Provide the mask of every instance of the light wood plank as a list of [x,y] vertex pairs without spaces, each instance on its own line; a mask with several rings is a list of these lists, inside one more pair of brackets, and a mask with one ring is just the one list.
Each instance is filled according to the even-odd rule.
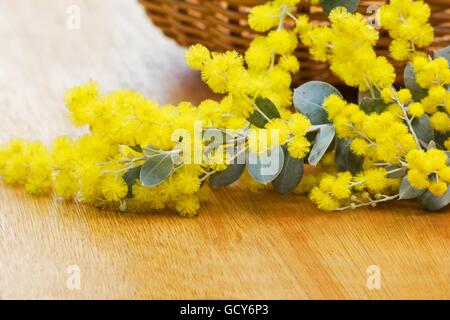
[[[421,211],[415,203],[390,204],[374,209],[365,209],[335,214],[319,212],[304,196],[281,197],[269,193],[248,194],[237,188],[217,191],[204,206],[199,217],[194,219],[183,219],[170,212],[154,214],[120,214],[47,198],[32,198],[19,189],[0,185],[0,298],[68,298],[73,299],[96,298],[154,298],[163,299],[186,298],[286,299],[393,298],[450,298],[450,217],[448,213],[432,214]],[[132,0],[39,0],[2,0],[0,4],[0,101],[1,118],[0,143],[16,136],[49,140],[60,134],[80,134],[67,120],[62,97],[67,88],[92,78],[98,80],[106,90],[124,87],[138,90],[164,103],[174,103],[184,99],[196,101],[211,95],[200,82],[196,73],[188,70],[183,64],[183,51],[149,24],[141,8]],[[382,273],[382,289],[370,291],[366,286],[366,269],[371,265],[379,265]],[[82,280],[81,291],[70,291],[66,286],[68,265],[80,265]],[[73,4],[81,6],[81,30],[71,31],[66,28],[67,7]]]

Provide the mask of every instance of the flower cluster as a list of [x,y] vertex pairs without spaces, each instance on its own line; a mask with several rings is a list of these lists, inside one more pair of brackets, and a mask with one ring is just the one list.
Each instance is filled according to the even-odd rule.
[[434,31],[432,27],[428,22],[431,12],[429,6],[422,1],[404,0],[393,0],[387,5],[383,6],[380,10],[380,18],[381,26],[386,29],[393,40],[389,49],[394,59],[402,61],[411,59],[421,52],[416,52],[417,48],[423,48],[428,46],[434,41]]
[[[448,49],[439,51],[432,57],[415,50],[428,46],[433,40],[433,30],[428,21],[430,9],[423,1],[393,0],[381,8],[381,23],[393,39],[390,49],[393,59],[409,61],[405,73],[405,89],[394,88],[395,70],[387,57],[377,56],[375,49],[380,33],[358,13],[353,13],[346,7],[329,8],[330,2],[321,1],[325,12],[329,13],[330,26],[313,24],[305,15],[295,16],[295,7],[301,0],[275,0],[253,8],[249,16],[249,26],[258,33],[244,54],[233,51],[219,53],[212,52],[202,45],[194,45],[186,53],[186,62],[193,69],[199,71],[204,82],[216,93],[224,96],[218,101],[206,100],[195,106],[188,102],[162,106],[135,92],[120,90],[107,94],[101,93],[96,83],[91,82],[68,91],[65,101],[74,125],[90,128],[88,133],[75,139],[65,136],[57,138],[51,145],[15,139],[0,148],[0,175],[6,183],[23,185],[28,192],[37,195],[54,193],[59,197],[102,207],[137,211],[173,209],[183,216],[191,217],[198,213],[201,200],[207,199],[210,188],[224,187],[238,181],[241,187],[254,191],[270,188],[281,194],[294,193],[309,193],[311,199],[320,209],[330,211],[370,206],[396,199],[418,199],[425,209],[438,210],[450,204],[450,160],[450,74]],[[299,72],[301,65],[295,54],[299,41],[306,45],[314,58],[329,63],[332,71],[347,84],[360,89],[358,103],[348,103],[336,88],[321,81],[311,81],[292,91],[292,75]]]
[[395,80],[395,70],[385,57],[377,56],[374,48],[379,38],[379,34],[372,25],[371,27],[360,13],[352,14],[343,7],[339,7],[332,11],[329,17],[331,26],[314,25],[310,23],[307,16],[298,17],[296,29],[303,44],[310,48],[310,52],[313,57],[320,61],[328,61],[330,64],[330,69],[346,83],[347,85],[357,87],[362,91],[368,90],[371,84],[384,88],[392,85]]

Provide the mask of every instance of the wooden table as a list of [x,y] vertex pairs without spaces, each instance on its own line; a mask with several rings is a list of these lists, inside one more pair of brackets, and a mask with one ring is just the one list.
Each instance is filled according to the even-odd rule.
[[[161,299],[184,298],[288,299],[393,298],[450,298],[450,213],[431,214],[421,211],[415,203],[390,204],[378,208],[335,213],[321,213],[303,196],[282,197],[270,194],[247,194],[236,188],[219,191],[204,205],[198,218],[183,219],[170,212],[151,214],[121,214],[59,201],[52,198],[34,198],[15,188],[1,185],[0,193],[0,298],[66,298],[70,299],[99,298],[156,298]],[[211,95],[200,82],[196,73],[188,70],[183,63],[183,50],[164,37],[147,20],[142,10],[134,1],[72,0],[2,0],[0,4],[0,142],[19,136],[47,141],[59,134],[79,134],[67,120],[62,98],[65,90],[90,78],[98,80],[105,90],[125,87],[138,90],[162,102],[175,102],[185,99],[196,101]],[[67,8],[74,3],[81,8],[81,30],[67,28]],[[373,264],[381,271],[381,290],[371,290],[367,287],[368,269]],[[66,284],[73,265],[78,266],[81,277],[81,290],[70,290]]]

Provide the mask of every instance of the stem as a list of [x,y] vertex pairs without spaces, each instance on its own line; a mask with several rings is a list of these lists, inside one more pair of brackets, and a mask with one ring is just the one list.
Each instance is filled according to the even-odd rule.
[[[408,115],[404,104],[400,103],[397,96],[395,96],[394,99],[397,104],[401,107],[404,117],[404,119],[408,126],[410,131],[413,136],[417,146],[419,150],[422,150],[422,147],[418,138],[413,128],[411,119],[410,119]],[[394,94],[396,91],[394,90],[396,89],[391,86],[390,88]]]
[[399,197],[399,194],[397,194],[393,196],[383,196],[383,198],[376,200],[375,200],[368,202],[355,205],[356,204],[348,206],[335,209],[335,211],[342,211],[350,209],[354,209],[362,207],[370,206],[389,201],[394,200]]

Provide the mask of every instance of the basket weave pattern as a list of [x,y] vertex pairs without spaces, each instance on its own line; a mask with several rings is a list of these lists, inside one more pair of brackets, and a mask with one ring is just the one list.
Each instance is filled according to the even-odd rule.
[[[180,45],[187,46],[197,43],[205,44],[209,49],[216,51],[235,50],[242,52],[248,47],[250,41],[255,37],[256,33],[250,29],[247,23],[247,17],[250,7],[266,1],[260,0],[139,0],[145,8],[147,13],[154,23],[163,30],[166,35],[176,40]],[[431,23],[435,29],[436,40],[430,49],[441,48],[450,45],[450,0],[426,0],[432,9]],[[314,61],[308,53],[308,49],[300,45],[296,52],[302,64],[302,69],[295,82],[310,80],[320,80],[332,83],[339,82],[331,72],[326,64]],[[327,19],[318,5],[300,4],[296,12],[309,14],[311,20],[317,23],[326,23]],[[374,6],[382,6],[386,0],[362,0],[359,8],[360,12],[366,15],[374,15]],[[389,56],[388,48],[390,41],[386,32],[382,32],[376,49],[379,55]],[[395,65],[399,71],[404,66],[396,61]],[[402,72],[398,72],[400,81]]]

